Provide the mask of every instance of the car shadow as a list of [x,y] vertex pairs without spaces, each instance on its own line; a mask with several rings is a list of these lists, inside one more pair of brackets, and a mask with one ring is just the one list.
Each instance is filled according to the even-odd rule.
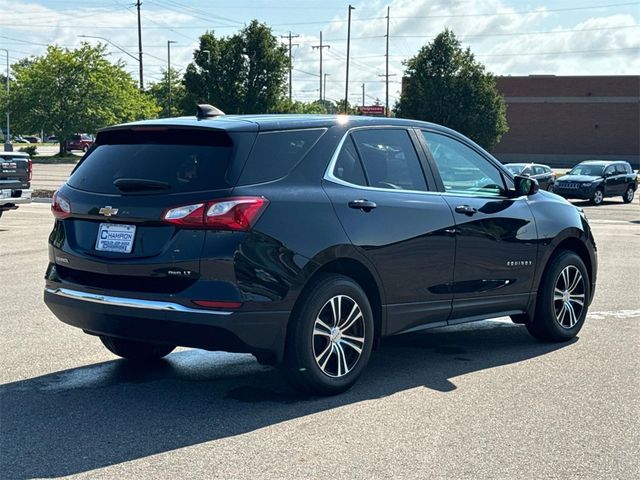
[[176,352],[152,367],[143,368],[118,360],[75,368],[0,386],[0,471],[5,478],[59,477],[84,472],[192,445],[241,434],[319,412],[416,388],[450,392],[456,389],[456,377],[545,355],[570,344],[545,344],[533,340],[522,326],[501,322],[482,322],[390,338],[372,355],[370,363],[360,380],[349,392],[333,397],[304,397],[287,386],[276,369],[259,365],[252,356],[188,350]]

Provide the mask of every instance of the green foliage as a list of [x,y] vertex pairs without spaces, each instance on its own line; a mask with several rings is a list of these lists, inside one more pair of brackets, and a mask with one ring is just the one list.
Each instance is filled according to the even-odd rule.
[[505,112],[506,108],[503,98],[498,91],[493,75],[485,71],[485,67],[475,59],[469,48],[463,50],[454,33],[447,29],[435,38],[433,42],[424,46],[416,56],[406,61],[406,79],[401,97],[396,109],[398,116],[423,120],[440,124],[461,132],[482,146],[488,148],[496,144],[508,129]]
[[286,113],[309,114],[326,114],[331,112],[331,110],[335,110],[335,106],[329,102],[322,102],[319,100],[312,102],[290,101],[287,98],[279,104],[277,108],[272,113]]
[[[337,111],[338,114],[344,114],[345,112],[345,106],[344,108],[345,102],[343,98],[336,103]],[[348,109],[347,114],[350,115],[358,115],[360,114],[357,108],[352,105],[349,102],[347,105]]]
[[29,146],[20,148],[19,151],[19,152],[23,152],[28,153],[30,157],[33,157],[37,155],[37,146],[35,145],[31,145]]
[[286,48],[280,44],[269,27],[254,20],[240,32],[229,37],[216,38],[213,32],[208,32],[201,36],[199,48],[194,51],[194,61],[187,67],[184,78],[184,83],[187,93],[184,106],[188,111],[192,111],[196,103],[210,103],[228,114],[255,113],[270,113],[278,110],[282,103],[286,88],[286,77],[288,66],[288,58]]
[[152,97],[140,92],[131,76],[125,71],[122,63],[112,64],[106,59],[104,45],[93,47],[85,43],[79,49],[71,50],[49,45],[45,55],[13,65],[14,80],[9,100],[9,106],[12,122],[12,131],[43,131],[52,132],[59,138],[62,152],[64,141],[77,132],[93,132],[102,127],[115,123],[155,117],[159,109]]
[[188,111],[185,99],[186,95],[186,90],[181,76],[178,71],[172,68],[170,80],[171,88],[171,109],[169,109],[169,75],[167,70],[162,69],[162,81],[150,84],[147,93],[153,97],[155,101],[162,109],[160,113],[160,117],[174,117],[182,115],[191,115],[195,110],[195,106],[191,105]]

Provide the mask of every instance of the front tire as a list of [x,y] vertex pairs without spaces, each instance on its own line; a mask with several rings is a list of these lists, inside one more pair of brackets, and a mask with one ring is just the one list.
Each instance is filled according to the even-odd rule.
[[172,345],[156,344],[136,341],[101,335],[100,339],[104,345],[108,350],[116,355],[129,360],[137,362],[148,362],[158,360],[172,352],[176,347]]
[[604,194],[603,189],[599,188],[594,191],[594,192],[590,200],[591,204],[597,206],[601,205],[603,203],[604,199]]
[[626,191],[622,198],[623,198],[624,203],[631,203],[633,200],[635,191],[633,187],[629,186]]
[[583,326],[587,313],[590,296],[590,286],[588,273],[582,259],[572,251],[562,250],[551,261],[544,275],[538,291],[535,315],[533,321],[525,324],[529,333],[539,340],[551,342],[562,342],[570,340],[575,337]]
[[356,282],[345,276],[333,274],[326,274],[317,279],[309,291],[301,300],[300,308],[296,308],[290,322],[282,368],[286,379],[296,388],[306,393],[321,395],[333,395],[346,391],[355,383],[368,363],[373,343],[374,329],[373,314],[366,294]]

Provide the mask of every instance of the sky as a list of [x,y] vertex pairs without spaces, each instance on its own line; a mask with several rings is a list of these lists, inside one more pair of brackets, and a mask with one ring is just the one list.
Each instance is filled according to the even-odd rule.
[[[389,54],[389,89],[391,106],[399,98],[403,61],[413,56],[445,28],[450,28],[494,75],[640,75],[640,1],[586,0],[580,2],[567,0],[372,0],[366,1],[296,0],[143,0],[141,8],[145,84],[158,81],[167,65],[167,41],[171,39],[171,65],[182,72],[191,60],[200,35],[210,30],[219,36],[231,35],[254,19],[265,22],[285,44],[289,33],[299,36],[293,39],[293,99],[304,101],[316,100],[319,94],[319,52],[311,46],[318,45],[320,32],[328,49],[323,49],[323,73],[327,73],[326,99],[344,99],[348,4],[352,4],[349,98],[351,103],[362,105],[362,83],[365,87],[365,104],[372,104],[385,96],[385,43],[387,7],[390,13]],[[78,47],[82,41],[97,43],[105,40],[80,36],[101,36],[137,57],[137,15],[133,0],[54,0],[48,1],[0,0],[0,49],[8,49],[10,63],[25,57],[42,55],[49,43],[69,48]],[[138,62],[109,44],[109,59],[125,61],[127,70],[138,80]],[[4,70],[4,52],[0,52],[0,69]]]

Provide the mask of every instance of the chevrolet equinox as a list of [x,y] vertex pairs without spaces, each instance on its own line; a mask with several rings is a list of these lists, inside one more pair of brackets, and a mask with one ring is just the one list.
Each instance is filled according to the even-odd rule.
[[49,239],[49,264],[46,272],[45,303],[60,320],[99,337],[107,350],[138,363],[159,359],[178,346],[251,353],[263,364],[279,364],[287,379],[298,388],[312,394],[338,394],[356,383],[381,337],[503,316],[523,325],[538,340],[560,342],[574,338],[583,325],[596,283],[597,261],[594,239],[583,212],[558,196],[538,189],[535,179],[513,175],[482,148],[453,130],[420,121],[383,118],[292,115],[219,115],[215,109],[201,106],[197,117],[135,122],[102,129],[92,146],[51,201],[55,223]]

